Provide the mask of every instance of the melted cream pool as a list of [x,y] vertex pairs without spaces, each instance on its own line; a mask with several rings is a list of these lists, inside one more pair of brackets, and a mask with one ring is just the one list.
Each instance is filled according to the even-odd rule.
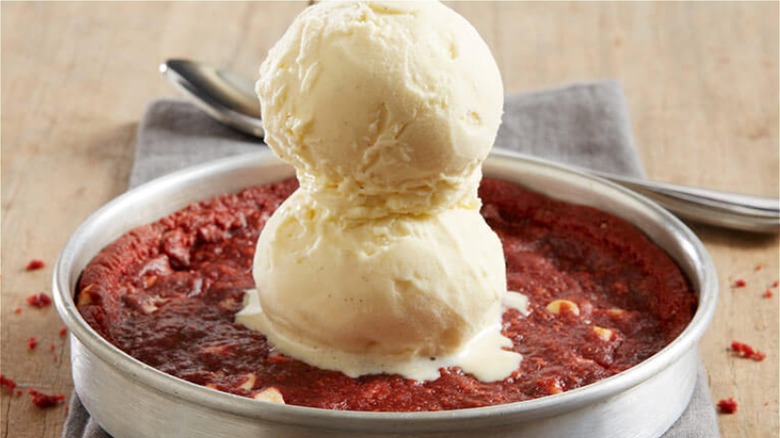
[[[370,356],[339,351],[329,351],[317,346],[304,344],[286,338],[286,345],[295,345],[296,349],[304,350],[309,355],[316,353],[319,357],[317,366],[324,369],[340,371],[353,378],[368,374],[378,374],[377,369],[384,373],[397,374],[413,380],[434,380],[440,377],[440,369],[458,365],[464,372],[473,374],[476,379],[485,382],[492,382],[502,380],[518,369],[523,356],[507,349],[512,347],[512,342],[501,334],[500,322],[486,328],[466,344],[455,354],[443,357],[420,358],[412,352],[407,355]],[[245,295],[243,308],[236,316],[236,322],[249,328],[266,333],[270,340],[282,334],[273,332],[272,326],[266,324],[257,290],[249,289]],[[528,298],[519,292],[508,291],[503,297],[503,310],[511,308],[517,309],[523,316],[529,315]],[[293,354],[300,353],[294,350]]]

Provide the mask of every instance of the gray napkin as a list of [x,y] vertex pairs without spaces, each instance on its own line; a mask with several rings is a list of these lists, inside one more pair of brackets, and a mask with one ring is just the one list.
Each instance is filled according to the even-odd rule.
[[[634,145],[626,103],[620,84],[612,81],[570,85],[562,88],[510,95],[505,102],[503,122],[496,141],[496,147],[518,151],[570,164],[642,178],[644,173]],[[255,151],[260,147],[259,140],[236,132],[217,123],[191,104],[177,100],[161,100],[150,103],[139,129],[134,166],[130,178],[131,188],[169,172],[222,157]],[[697,382],[691,402],[682,416],[663,437],[665,438],[711,438],[719,436],[716,416],[704,368],[700,364]],[[74,393],[71,398],[69,414],[62,437],[104,438],[109,436],[97,426]]]

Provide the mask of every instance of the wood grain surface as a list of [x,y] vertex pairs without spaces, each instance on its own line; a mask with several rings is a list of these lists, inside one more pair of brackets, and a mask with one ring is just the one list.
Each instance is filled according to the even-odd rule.
[[[147,103],[156,98],[178,95],[156,70],[162,60],[175,57],[196,59],[252,77],[269,47],[306,3],[91,3],[2,3],[2,314],[2,373],[18,382],[21,388],[69,394],[72,388],[66,339],[57,333],[63,325],[52,306],[41,310],[29,307],[24,299],[34,292],[50,292],[52,268],[67,238],[90,213],[126,189],[138,122]],[[579,81],[612,78],[622,81],[629,104],[633,128],[647,173],[652,179],[778,197],[778,2],[550,3],[454,3],[453,7],[471,21],[491,47],[501,69],[507,92],[534,90]],[[740,404],[738,413],[718,416],[723,437],[778,437],[778,298],[778,237],[693,226],[715,260],[721,292],[715,320],[700,345],[715,400],[732,396]],[[2,389],[2,437],[58,437],[66,414],[64,406],[43,410],[34,408],[27,393],[18,397]],[[747,342],[768,354],[762,363],[737,358],[727,350],[732,339]],[[42,258],[48,266],[39,271],[24,271],[28,260]],[[39,346],[30,352],[25,341],[32,336],[41,337]],[[737,279],[744,279],[746,287],[733,287]],[[774,292],[773,298],[762,298],[765,289]]]

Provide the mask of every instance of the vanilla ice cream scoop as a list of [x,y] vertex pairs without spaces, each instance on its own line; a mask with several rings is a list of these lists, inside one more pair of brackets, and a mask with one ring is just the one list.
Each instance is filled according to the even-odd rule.
[[[503,90],[499,70],[487,46],[468,21],[439,2],[325,2],[306,9],[293,23],[262,64],[257,89],[260,98],[267,142],[276,154],[296,167],[302,184],[318,187],[337,187],[356,196],[379,197],[365,202],[391,201],[387,208],[398,211],[436,208],[475,196],[474,185],[460,183],[478,169],[492,147],[502,114]],[[394,192],[394,197],[386,198],[387,192]]]
[[439,2],[325,2],[305,9],[262,63],[257,87],[266,131],[266,141],[275,153],[295,167],[301,186],[271,217],[259,237],[254,263],[255,291],[248,292],[236,322],[263,332],[277,350],[315,366],[355,376],[393,372],[415,380],[437,379],[441,367],[456,366],[484,381],[501,380],[517,369],[522,356],[506,349],[513,343],[501,335],[502,301],[506,294],[505,265],[500,241],[481,216],[477,192],[482,163],[490,150],[500,122],[503,97],[500,75],[487,46],[468,22]]
[[[500,241],[475,210],[455,209],[414,220],[398,217],[352,223],[346,230],[344,223],[321,208],[309,193],[299,190],[270,218],[260,237],[254,274],[258,295],[257,302],[240,313],[237,321],[260,331],[285,352],[321,368],[338,370],[352,376],[382,372],[403,374],[414,379],[436,379],[442,364],[461,365],[467,372],[491,374],[492,370],[464,367],[455,356],[463,353],[463,347],[487,329],[495,332],[489,342],[496,342],[501,314],[501,302],[505,287],[504,261]],[[511,370],[517,366],[517,357],[507,351],[502,359],[511,361]]]

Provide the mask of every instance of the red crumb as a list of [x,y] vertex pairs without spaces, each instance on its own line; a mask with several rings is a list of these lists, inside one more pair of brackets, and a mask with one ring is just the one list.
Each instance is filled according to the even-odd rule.
[[52,302],[50,297],[44,293],[40,293],[38,294],[34,294],[28,297],[27,301],[29,305],[34,307],[43,308],[49,306]]
[[766,354],[754,348],[749,345],[735,341],[732,341],[731,346],[731,350],[735,352],[738,356],[756,361],[760,361],[765,360]]
[[23,391],[21,390],[17,390],[15,394],[17,398],[18,397],[19,397],[23,395]]
[[746,281],[743,279],[738,279],[734,281],[733,286],[734,288],[738,288],[745,287],[746,285]]
[[723,399],[718,402],[717,406],[720,412],[726,414],[732,414],[737,412],[738,407],[737,403],[733,398],[729,397],[728,399]]
[[51,343],[50,346],[50,351],[54,351],[56,347],[54,343]]
[[22,308],[20,307],[16,307],[13,311],[14,313],[19,314],[22,312]]
[[28,350],[32,350],[36,348],[39,340],[39,338],[34,336],[27,339],[27,344]]
[[61,403],[65,401],[65,396],[62,394],[55,394],[49,395],[38,391],[34,389],[28,389],[27,393],[32,396],[33,400],[32,400],[35,405],[40,408],[47,408],[54,407]]
[[768,289],[762,294],[763,298],[771,298],[773,296],[773,292],[769,289]]
[[30,261],[26,267],[27,272],[28,271],[32,271],[41,269],[45,267],[45,263],[41,260],[37,259],[34,259]]
[[59,331],[59,335],[61,336],[65,336],[67,333],[67,329],[66,327],[62,327]]
[[777,280],[772,283],[772,287],[773,287],[777,288],[778,286],[779,284],[780,286],[780,281]]
[[8,391],[13,392],[17,385],[17,383],[13,380],[9,378],[2,374],[0,374],[0,387],[4,387],[8,389]]
[[759,264],[757,265],[756,265],[754,269],[755,271],[759,271],[763,269],[763,266]]

